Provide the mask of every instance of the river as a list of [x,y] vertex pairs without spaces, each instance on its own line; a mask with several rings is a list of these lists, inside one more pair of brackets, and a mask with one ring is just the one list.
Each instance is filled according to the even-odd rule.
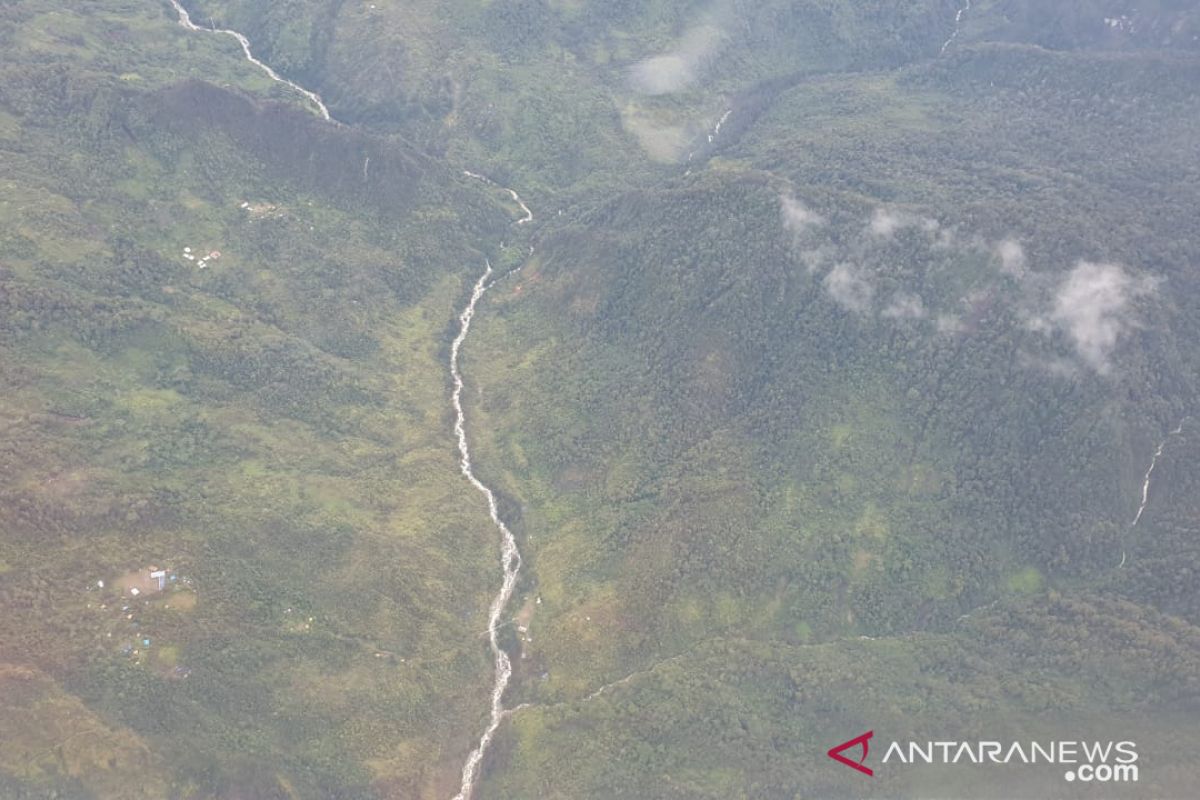
[[[1162,455],[1167,443],[1171,437],[1182,434],[1185,418],[1178,426],[1167,434],[1165,438],[1161,440],[1153,454],[1149,465],[1144,475],[1139,505],[1135,515],[1129,526],[1131,531],[1137,527],[1147,507],[1149,500],[1152,477],[1159,459]],[[1124,567],[1127,559],[1127,553],[1123,548],[1121,559],[1118,568]]]
[[1183,420],[1175,429],[1169,432],[1156,448],[1144,477],[1141,494],[1140,503],[1135,516],[1130,524],[1130,528],[1136,527],[1140,520],[1148,504],[1152,476],[1158,460],[1162,455],[1165,447],[1170,437],[1182,434]]
[[273,80],[289,87],[303,96],[313,104],[321,117],[328,121],[335,121],[319,95],[280,75],[271,67],[254,56],[247,37],[237,31],[212,27],[207,28],[196,25],[192,20],[189,13],[178,0],[168,0],[178,15],[178,21],[181,26],[190,31],[215,33],[233,38],[239,43],[246,59],[265,73]]
[[[521,557],[515,537],[500,516],[495,493],[476,476],[473,469],[462,399],[464,383],[460,368],[460,351],[469,334],[471,323],[479,303],[492,284],[493,268],[488,260],[485,269],[474,285],[469,301],[458,317],[459,331],[452,344],[449,368],[453,385],[451,403],[455,413],[454,431],[460,455],[460,469],[463,475],[485,498],[491,519],[501,535],[501,563],[503,575],[501,586],[490,605],[487,632],[494,659],[495,675],[491,695],[489,721],[475,747],[469,754],[463,769],[461,788],[453,800],[468,800],[472,794],[482,761],[504,716],[503,697],[512,675],[511,659],[499,644],[500,619],[514,592],[521,565]],[[272,68],[254,56],[247,37],[238,31],[197,26],[179,0],[168,0],[178,15],[178,23],[189,31],[214,33],[231,37],[239,43],[247,60],[259,68],[273,80],[291,88],[310,101],[323,119],[336,123],[319,95],[281,76]],[[485,176],[465,169],[464,175],[506,191],[520,209],[523,216],[514,223],[523,226],[533,221],[533,213],[515,190],[500,186]],[[363,165],[365,179],[369,165],[368,158]]]
[[964,5],[957,10],[954,21],[954,27],[952,33],[942,46],[939,55],[944,54],[957,38],[960,32],[961,23],[964,16],[971,8],[971,4],[970,0],[965,0]]
[[471,795],[482,760],[504,715],[503,696],[512,674],[511,659],[500,645],[498,634],[500,619],[514,591],[521,567],[521,559],[515,537],[499,515],[495,493],[476,476],[473,469],[462,401],[464,383],[459,364],[461,347],[466,340],[478,304],[490,286],[489,280],[494,273],[489,260],[484,271],[475,284],[468,303],[459,316],[460,329],[451,346],[450,369],[453,384],[452,403],[456,417],[454,428],[460,455],[460,470],[467,479],[486,499],[491,519],[501,534],[501,560],[503,575],[501,587],[490,605],[487,631],[495,665],[495,676],[492,690],[489,721],[476,746],[469,755],[463,769],[461,788],[454,800],[467,800]]
[[[453,800],[468,800],[471,796],[482,761],[505,714],[503,695],[510,681],[512,670],[510,658],[500,645],[498,633],[501,617],[513,594],[520,571],[521,558],[517,543],[510,529],[499,515],[495,493],[476,476],[473,469],[462,399],[464,383],[460,369],[460,351],[469,334],[470,326],[479,302],[492,284],[490,280],[494,272],[489,260],[484,271],[475,284],[468,303],[459,315],[459,331],[451,346],[450,369],[453,387],[451,399],[456,418],[454,428],[460,455],[460,470],[467,479],[486,499],[491,519],[501,535],[501,561],[503,576],[501,586],[490,605],[487,632],[495,666],[495,676],[492,690],[489,721],[476,746],[469,755],[463,769],[461,788]],[[533,221],[533,214],[516,191],[506,187],[497,187],[505,190],[522,210],[522,217],[514,224],[523,225]],[[485,176],[465,170],[464,175],[493,186],[499,185]]]

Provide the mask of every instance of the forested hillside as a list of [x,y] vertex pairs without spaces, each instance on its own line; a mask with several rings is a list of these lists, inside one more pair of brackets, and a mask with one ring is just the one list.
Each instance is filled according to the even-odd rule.
[[[519,503],[534,565],[530,588],[539,598],[525,696],[483,793],[492,796],[784,797],[856,795],[855,777],[814,767],[832,728],[977,731],[1001,724],[1053,726],[1080,714],[1112,726],[1138,708],[1169,738],[1185,728],[1167,713],[1197,701],[1191,547],[1180,540],[1195,510],[1163,486],[1184,480],[1183,448],[1195,438],[1199,249],[1195,235],[1199,61],[1176,51],[1057,51],[1007,42],[975,44],[902,70],[808,76],[776,88],[701,168],[605,200],[567,220],[555,219],[513,288],[484,322],[483,413],[495,431],[487,460]],[[1148,677],[1136,663],[1135,627],[1184,659],[1165,658]],[[1137,517],[1144,474],[1159,443],[1173,460],[1158,463],[1150,516]],[[935,660],[941,646],[954,650],[944,663],[876,663],[902,643]],[[934,673],[946,682],[921,704],[899,700]],[[829,700],[848,682],[870,701]],[[1168,779],[1156,788],[1166,796],[1182,796],[1184,785]],[[922,793],[921,785],[886,786],[899,797]],[[1001,682],[1006,696],[984,699]]]
[[[458,318],[487,259],[496,272],[459,356],[472,462],[518,539],[524,570],[499,632],[515,671],[475,798],[861,798],[864,778],[824,757],[828,747],[870,728],[888,739],[1123,737],[1139,741],[1144,797],[1190,797],[1200,689],[1200,470],[1200,239],[1200,9],[1191,1],[724,0],[182,1],[199,27],[241,30],[263,63],[324,98],[336,121],[323,122],[303,95],[253,65],[232,36],[181,27],[170,2],[104,0],[68,10],[46,0],[0,3],[0,741],[0,796],[20,798],[451,798],[485,721],[493,678],[486,612],[502,578],[487,503],[459,471],[448,363]],[[1058,773],[879,769],[871,790],[884,797],[1085,797]],[[535,212],[528,226],[510,195],[463,170],[518,188]]]
[[[486,696],[489,666],[476,655],[494,568],[486,507],[464,493],[446,433],[444,356],[454,308],[511,217],[473,182],[410,147],[321,122],[298,104],[264,100],[260,79],[209,41],[185,33],[154,4],[108,3],[70,13],[30,1],[2,8],[5,46],[0,73],[0,428],[0,795],[9,798],[437,796],[453,784]],[[140,577],[157,567],[170,573],[173,584],[159,594]]]

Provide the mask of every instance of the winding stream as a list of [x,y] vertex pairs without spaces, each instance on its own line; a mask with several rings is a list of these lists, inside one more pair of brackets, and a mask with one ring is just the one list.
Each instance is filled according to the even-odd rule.
[[[487,632],[495,666],[495,677],[491,694],[489,722],[463,767],[461,788],[453,800],[468,800],[472,793],[482,761],[505,714],[502,697],[512,676],[511,660],[499,643],[500,619],[514,592],[521,565],[521,558],[515,537],[500,516],[495,493],[476,476],[473,469],[462,401],[464,383],[460,368],[460,350],[469,333],[471,323],[479,302],[492,284],[493,268],[488,260],[485,270],[474,285],[469,301],[458,317],[459,331],[452,344],[449,366],[453,384],[452,403],[456,418],[454,429],[460,455],[460,471],[486,499],[491,519],[501,535],[502,583],[490,606]],[[229,36],[239,43],[247,60],[259,68],[273,80],[291,88],[310,101],[323,119],[336,123],[319,95],[281,76],[271,67],[254,56],[248,38],[236,30],[198,27],[178,0],[168,0],[178,15],[178,23],[188,31],[214,33]],[[465,176],[505,190],[521,210],[523,216],[514,223],[523,226],[533,221],[533,213],[515,190],[500,186],[486,176],[465,170]],[[363,165],[363,176],[367,178],[370,160],[368,156]]]
[[970,0],[965,0],[964,5],[958,9],[954,22],[954,28],[951,35],[942,46],[939,55],[943,55],[957,38],[960,31],[960,25],[965,13],[971,9],[971,4]]
[[[478,776],[480,765],[506,712],[503,706],[503,695],[512,676],[511,659],[499,644],[500,619],[513,594],[520,571],[521,557],[514,535],[499,515],[495,493],[474,474],[465,423],[462,395],[464,387],[459,358],[462,345],[466,341],[478,303],[494,282],[489,282],[493,274],[491,263],[487,260],[485,270],[475,284],[469,301],[459,316],[459,331],[451,346],[450,369],[453,384],[452,403],[456,418],[454,429],[460,455],[460,470],[467,479],[486,499],[491,519],[501,535],[501,562],[503,574],[502,585],[490,605],[487,631],[495,665],[495,675],[491,698],[489,721],[476,746],[469,755],[463,769],[461,787],[454,800],[469,800]],[[516,191],[499,185],[483,175],[464,169],[465,176],[505,190],[519,206],[523,215],[515,224],[523,225],[533,221],[533,214]]]
[[190,31],[197,32],[201,31],[228,36],[236,40],[240,45],[247,60],[265,73],[273,80],[289,87],[302,95],[314,105],[322,119],[329,121],[335,121],[319,95],[281,76],[271,67],[254,56],[248,38],[240,32],[228,29],[206,28],[196,25],[192,20],[189,13],[178,0],[168,0],[178,15],[178,21],[181,26]]
[[708,143],[712,143],[720,134],[721,128],[731,115],[734,112],[732,108],[725,111],[716,124],[714,128],[707,138]]
[[1136,527],[1147,507],[1152,474],[1169,438],[1182,433],[1183,424],[1182,420],[1179,425],[1166,436],[1158,445],[1153,455],[1149,466],[1145,474],[1142,488],[1140,504],[1129,528]]
[[474,286],[470,300],[459,316],[460,329],[451,346],[450,368],[453,384],[452,403],[456,416],[454,429],[460,454],[460,468],[463,475],[486,499],[492,521],[501,533],[501,558],[503,577],[501,588],[491,603],[488,620],[488,636],[495,663],[495,678],[491,696],[490,719],[476,746],[469,755],[463,769],[461,788],[453,800],[467,800],[471,795],[481,762],[504,716],[502,699],[512,674],[511,660],[499,643],[500,618],[514,591],[519,574],[521,559],[515,537],[499,515],[495,493],[477,477],[473,470],[462,402],[464,384],[459,365],[460,350],[467,337],[478,303],[490,286],[489,280],[493,273],[490,262]]
[[520,208],[523,215],[521,219],[517,220],[515,224],[520,225],[526,224],[533,221],[533,213],[525,203],[516,191],[510,188],[501,186],[486,176],[468,170],[464,170],[463,175],[501,189],[509,194],[513,200]]
[[[1175,429],[1169,432],[1165,438],[1159,443],[1153,455],[1143,481],[1139,506],[1135,515],[1129,526],[1130,530],[1136,528],[1146,509],[1148,504],[1152,475],[1159,459],[1162,455],[1166,445],[1170,438],[1181,434],[1185,420],[1181,421]],[[1123,548],[1121,561],[1117,568],[1123,567],[1127,559],[1127,553]]]
[[[716,123],[711,132],[707,134],[707,145],[713,144],[716,139],[720,134],[722,127],[732,114],[734,110],[731,108],[726,110]],[[690,164],[693,160],[697,150],[693,150],[688,153],[686,163]]]

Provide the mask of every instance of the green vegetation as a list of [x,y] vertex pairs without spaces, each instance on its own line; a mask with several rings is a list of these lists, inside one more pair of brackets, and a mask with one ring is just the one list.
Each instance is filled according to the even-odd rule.
[[[1130,532],[1143,475],[1157,441],[1195,407],[1198,244],[1187,232],[1200,201],[1193,178],[1196,62],[1168,54],[1060,53],[1024,47],[981,45],[904,72],[817,76],[786,89],[705,170],[617,196],[552,227],[509,296],[494,298],[476,344],[484,400],[474,412],[488,420],[479,461],[520,505],[538,610],[520,712],[497,752],[483,795],[501,797],[731,797],[854,796],[854,775],[826,774],[819,759],[838,731],[981,731],[1004,720],[1018,728],[1085,713],[1119,726],[1122,712],[1195,704],[1194,589],[1182,577],[1192,568],[1187,506],[1173,510],[1165,489],[1153,496],[1175,533],[1157,515]],[[1042,330],[1057,289],[1081,259],[1117,263],[1167,281],[1124,311],[1138,320],[1103,364],[1081,358],[1068,332]],[[757,658],[804,666],[851,654],[857,688],[877,687],[852,714],[825,696],[839,679],[757,670]],[[927,655],[948,646],[938,697],[905,709],[901,698],[923,686],[928,664],[871,661],[916,635]],[[1140,646],[1105,638],[1129,624],[1189,655],[1150,679],[1131,669]],[[1048,695],[990,695],[1005,674]],[[874,293],[837,297],[839,264]],[[789,202],[802,203],[819,223],[783,225]],[[1003,242],[1022,241],[1020,265],[1006,265]],[[1180,720],[1155,715],[1164,737],[1187,729]],[[1044,625],[1078,628],[1064,646]],[[895,231],[869,230],[881,208]],[[1096,591],[1130,601],[1106,608]],[[920,794],[920,786],[895,785],[897,796]],[[980,606],[985,623],[958,620]]]
[[[949,32],[953,4],[949,0],[855,3],[769,0],[747,16],[728,0],[706,3],[659,0],[483,0],[344,3],[339,0],[300,0],[267,4],[242,0],[186,0],[198,19],[212,19],[248,33],[271,63],[326,97],[335,116],[353,124],[395,133],[455,162],[485,167],[499,182],[517,186],[541,207],[586,198],[654,172],[656,162],[677,163],[700,144],[731,102],[760,83],[784,75],[898,64],[916,55],[932,55]],[[654,97],[632,90],[629,67],[639,60],[678,50],[695,54],[695,74],[704,79],[683,92]]]
[[[1143,787],[1151,796],[1187,796],[1200,680],[1200,482],[1198,189],[1196,10],[1187,2],[976,0],[947,52],[959,3],[952,0],[689,2],[645,0],[186,1],[196,22],[244,30],[261,59],[324,97],[340,124],[324,124],[298,96],[246,62],[232,38],[182,30],[166,2],[108,0],[65,11],[46,0],[0,4],[0,626],[0,797],[450,798],[486,715],[492,668],[483,626],[499,578],[495,528],[457,467],[446,364],[457,312],[487,257],[499,273],[462,352],[473,460],[520,539],[526,569],[502,637],[515,658],[508,716],[485,762],[479,798],[828,798],[861,796],[860,776],[825,759],[826,748],[871,727],[888,739],[1118,734],[1146,742]],[[880,796],[1044,796],[1048,784],[971,772],[880,772]],[[537,216],[519,229],[507,193],[461,174],[465,167],[520,189]],[[132,596],[152,564],[171,569],[180,582]],[[1151,454],[1166,437],[1146,509],[1132,528]]]
[[[212,41],[179,31],[157,8],[115,3],[86,15],[59,13],[32,2],[5,7],[9,42],[0,76],[3,248],[0,252],[0,418],[6,431],[0,457],[0,600],[6,612],[0,622],[0,769],[14,796],[128,797],[339,796],[440,791],[456,774],[484,708],[489,675],[479,635],[494,573],[492,532],[482,502],[464,492],[447,431],[445,353],[454,309],[509,221],[507,210],[453,171],[402,145],[323,125],[298,106],[260,104],[238,91],[178,80],[191,73],[259,89],[262,81]],[[111,586],[118,575],[153,563],[168,564],[190,580],[190,592],[134,599]]]

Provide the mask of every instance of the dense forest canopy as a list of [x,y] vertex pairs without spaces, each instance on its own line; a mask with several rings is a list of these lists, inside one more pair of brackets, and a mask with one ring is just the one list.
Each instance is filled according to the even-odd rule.
[[[1200,272],[1200,8],[1194,0],[764,0],[395,0],[181,0],[197,31],[165,0],[99,0],[69,10],[47,0],[0,3],[0,612],[0,796],[18,798],[451,798],[486,720],[494,673],[486,626],[501,574],[487,502],[461,474],[449,363],[461,313],[486,263],[495,271],[459,354],[472,463],[520,544],[523,572],[497,633],[514,666],[496,738],[484,755],[476,798],[860,798],[864,778],[824,757],[828,747],[870,728],[889,739],[1113,737],[1139,741],[1140,796],[1190,797],[1200,689]],[[870,787],[881,797],[1076,797],[1089,791],[1055,773],[879,769]],[[333,116],[325,122],[299,87],[320,94]],[[243,33],[262,69],[223,28]]]

